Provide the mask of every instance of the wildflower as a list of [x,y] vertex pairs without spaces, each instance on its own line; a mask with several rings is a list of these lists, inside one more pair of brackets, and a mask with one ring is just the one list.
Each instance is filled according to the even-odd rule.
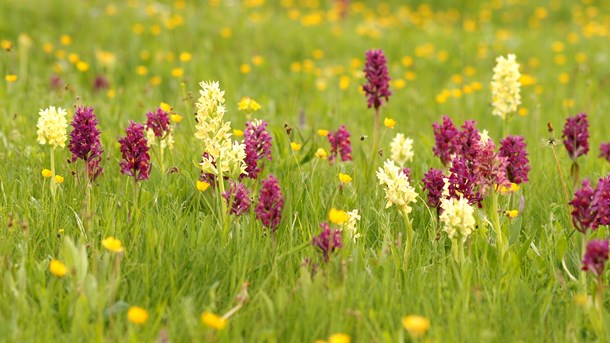
[[352,177],[351,176],[347,174],[339,173],[339,175],[338,176],[341,183],[346,184],[350,183],[352,181]]
[[329,336],[329,338],[328,343],[351,343],[351,339],[349,335],[342,333],[336,333]]
[[170,133],[171,129],[168,113],[161,108],[159,108],[154,112],[147,112],[147,121],[146,126],[147,130],[152,130],[156,138],[162,139],[166,137]]
[[587,117],[585,113],[581,113],[573,117],[568,118],[564,127],[562,136],[564,145],[571,159],[574,160],[580,156],[586,154],[589,150],[589,146],[588,139],[589,137]]
[[455,138],[454,144],[455,148],[455,153],[463,157],[468,161],[474,161],[479,153],[481,145],[481,136],[476,126],[476,122],[472,120],[466,120],[462,126],[461,129]]
[[476,182],[484,196],[490,189],[495,189],[496,185],[510,186],[510,182],[507,178],[507,172],[508,162],[507,158],[501,156],[495,152],[495,145],[491,139],[485,143],[481,143],[476,157],[473,164],[472,172],[477,178]]
[[124,252],[124,248],[122,242],[114,237],[110,236],[102,240],[102,246],[106,249],[112,252],[116,253],[120,253]]
[[582,262],[582,270],[586,271],[590,271],[598,275],[602,275],[604,270],[606,261],[608,260],[609,250],[609,244],[608,240],[591,240],[587,245],[585,255]]
[[468,199],[460,197],[459,199],[453,198],[440,200],[443,211],[439,218],[443,224],[443,229],[448,235],[449,239],[460,238],[462,242],[465,242],[472,232],[474,231],[476,223],[473,214],[475,209],[469,204]]
[[381,49],[377,50],[370,50],[366,52],[366,62],[364,71],[367,82],[362,87],[368,98],[368,108],[374,107],[377,111],[382,104],[384,97],[386,102],[389,100],[389,96],[392,94],[389,89],[389,84],[390,78],[388,73],[386,57]]
[[329,131],[325,129],[319,129],[318,131],[317,129],[317,134],[322,137],[327,137],[329,133]]
[[49,270],[51,274],[57,277],[62,278],[66,275],[68,270],[66,266],[59,260],[55,259],[51,259],[50,263],[49,264]]
[[261,220],[262,224],[269,229],[272,233],[276,231],[279,225],[281,217],[281,213],[284,205],[284,197],[279,186],[278,180],[273,175],[269,175],[267,179],[263,180],[260,192],[257,206],[255,210],[256,216],[257,219]]
[[102,174],[101,157],[103,150],[100,143],[100,137],[101,133],[97,126],[98,122],[97,118],[93,111],[93,107],[85,107],[77,106],[75,115],[71,124],[73,129],[70,135],[70,141],[68,147],[72,154],[71,163],[80,159],[85,163],[88,179],[94,181],[98,176]]
[[610,162],[610,142],[605,142],[607,143],[602,143],[600,146],[600,153],[599,157],[603,158],[607,161]]
[[508,180],[515,184],[520,184],[528,181],[528,173],[530,169],[528,155],[523,137],[519,136],[508,136],[500,142],[500,147],[498,156],[506,158],[508,163],[506,170]]
[[196,188],[200,191],[202,192],[206,190],[210,187],[210,183],[198,180],[196,182]]
[[183,118],[182,116],[178,114],[172,113],[170,116],[171,121],[175,123],[179,123],[181,122]]
[[386,160],[384,164],[383,168],[379,168],[376,174],[379,180],[379,185],[385,185],[385,190],[387,203],[385,207],[387,208],[393,205],[397,206],[403,214],[409,214],[412,210],[410,203],[417,201],[417,194],[404,173],[400,167],[396,166],[392,160]]
[[133,323],[134,324],[140,325],[144,324],[148,319],[149,317],[148,310],[147,312],[144,308],[137,306],[133,306],[129,308],[127,315],[129,322]]
[[41,173],[44,178],[49,178],[53,176],[53,172],[51,170],[44,168],[46,169],[43,169]]
[[201,322],[205,325],[213,329],[217,330],[221,330],[225,328],[228,323],[229,322],[225,319],[216,315],[216,314],[206,311],[201,314]]
[[435,145],[433,148],[434,155],[439,157],[443,165],[447,165],[450,161],[452,156],[456,151],[456,140],[459,132],[449,117],[443,115],[442,119],[442,123],[434,123],[433,125],[435,140]]
[[393,119],[391,118],[384,118],[384,126],[385,126],[390,129],[393,129],[397,122]]
[[151,168],[148,144],[144,134],[144,125],[130,121],[130,123],[126,130],[126,136],[119,138],[120,148],[122,156],[122,160],[120,164],[122,174],[134,177],[136,181],[148,179]]
[[241,99],[238,104],[238,110],[241,111],[245,111],[250,114],[256,111],[261,109],[261,106],[255,100],[251,98],[246,96]]
[[322,229],[322,232],[317,236],[313,237],[312,241],[312,245],[318,248],[322,254],[325,262],[328,262],[331,254],[337,250],[342,248],[341,235],[341,230],[331,230],[329,226],[325,221],[319,225]]
[[107,78],[106,78],[102,75],[97,75],[94,80],[93,83],[93,87],[94,91],[98,91],[108,89],[110,86],[110,84]]
[[330,155],[329,160],[331,163],[340,155],[343,162],[352,160],[351,151],[352,153],[351,147],[350,134],[344,125],[341,125],[336,132],[329,132],[327,138],[331,145]]
[[403,165],[407,162],[412,161],[414,154],[412,146],[413,146],[413,140],[410,138],[406,138],[402,133],[398,133],[390,143],[391,159],[399,165]]
[[477,187],[477,178],[471,171],[468,166],[466,159],[456,156],[451,164],[450,173],[448,180],[448,189],[450,197],[455,198],[463,197],[467,199],[470,205],[478,204],[479,208],[481,207],[482,196]]
[[59,108],[56,109],[54,106],[44,109],[39,110],[39,118],[37,124],[37,133],[38,137],[37,140],[41,145],[49,144],[54,149],[58,147],[64,148],[67,138],[67,134],[66,130],[68,125],[66,117],[67,113],[65,109]]
[[10,83],[14,82],[18,79],[17,75],[13,74],[8,74],[5,76],[5,80]]
[[423,336],[430,328],[430,320],[425,317],[417,315],[408,315],[403,318],[402,321],[403,326],[408,332],[411,336],[415,338]]
[[595,224],[595,215],[591,209],[592,202],[595,191],[590,184],[589,180],[585,179],[582,183],[582,187],[574,193],[574,198],[569,202],[573,209],[571,214],[572,216],[572,222],[576,229],[581,232],[584,233]]
[[437,169],[431,168],[424,176],[423,180],[424,188],[428,194],[428,200],[427,202],[429,206],[438,210],[440,210],[441,200],[445,186],[444,176],[441,170]]
[[499,193],[503,195],[507,195],[515,192],[519,190],[520,188],[520,186],[519,185],[515,183],[511,183],[509,187],[502,185],[503,186],[498,185],[496,188],[499,192]]
[[342,210],[338,210],[334,208],[331,208],[329,212],[328,217],[331,223],[339,225],[342,225],[349,220],[349,216],[346,212]]
[[360,221],[361,217],[358,210],[354,208],[354,210],[347,212],[348,219],[344,225],[344,229],[347,231],[354,242],[359,238],[361,237],[361,235],[357,230],[357,223]]
[[491,83],[492,95],[493,114],[499,116],[504,120],[509,113],[516,112],[518,107],[521,103],[520,90],[520,78],[519,67],[514,54],[510,54],[506,57],[501,56],[496,59],[496,65],[494,71],[493,79]]
[[512,219],[517,217],[519,213],[519,211],[517,210],[507,210],[509,211],[505,211],[504,213],[507,217]]
[[244,131],[242,130],[237,129],[233,129],[233,135],[237,137],[243,137],[244,135]]
[[63,183],[64,181],[64,177],[60,176],[61,175],[56,175],[55,178],[55,182],[59,184]]
[[229,213],[233,214],[238,216],[249,211],[250,207],[250,191],[241,183],[236,183],[230,180],[230,188],[221,195],[231,206]]
[[326,159],[328,155],[326,151],[322,148],[318,148],[316,151],[315,156],[320,159]]
[[246,123],[246,129],[244,133],[245,155],[246,172],[248,177],[255,180],[263,169],[259,164],[261,160],[266,159],[270,162],[272,160],[271,151],[272,138],[266,130],[268,123],[263,120],[257,120]]

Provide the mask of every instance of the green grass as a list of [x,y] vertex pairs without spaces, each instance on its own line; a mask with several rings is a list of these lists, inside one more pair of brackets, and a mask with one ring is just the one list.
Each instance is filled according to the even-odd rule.
[[[594,293],[594,280],[579,276],[582,234],[573,231],[552,151],[542,143],[551,121],[559,138],[566,117],[584,111],[590,116],[591,152],[581,160],[581,176],[595,180],[608,172],[608,163],[597,157],[599,144],[609,139],[606,114],[610,101],[605,92],[610,74],[608,45],[610,13],[602,4],[554,0],[542,5],[548,16],[534,20],[538,5],[524,1],[495,1],[487,5],[472,1],[402,5],[400,1],[353,3],[345,20],[329,20],[330,2],[319,1],[319,10],[306,6],[318,1],[293,1],[303,6],[282,6],[279,0],[251,8],[238,1],[222,1],[219,6],[187,1],[184,9],[172,2],[120,1],[6,1],[0,2],[0,39],[12,42],[12,49],[0,51],[0,75],[17,75],[17,82],[0,81],[0,285],[0,341],[158,341],[166,335],[172,341],[312,342],[343,331],[356,342],[393,342],[410,340],[400,321],[408,313],[429,317],[432,326],[424,338],[433,342],[574,341],[605,341],[609,335],[593,325],[588,308],[574,301],[577,295]],[[441,167],[433,152],[432,124],[446,113],[458,124],[472,118],[497,141],[502,138],[502,122],[491,114],[490,82],[496,56],[515,53],[523,74],[534,76],[535,84],[521,88],[526,116],[515,116],[509,125],[510,133],[525,136],[532,165],[530,180],[511,200],[501,197],[500,210],[517,208],[521,195],[526,205],[516,220],[501,219],[509,234],[511,259],[500,268],[491,227],[486,222],[489,200],[477,214],[479,227],[469,241],[466,265],[459,266],[451,257],[451,242],[442,232],[437,240],[437,225],[427,206],[419,181],[430,167]],[[273,133],[273,158],[263,173],[277,176],[286,199],[281,224],[272,242],[252,213],[230,220],[230,235],[223,234],[214,191],[199,192],[194,186],[199,174],[196,164],[205,148],[194,137],[194,108],[201,80],[218,80],[225,94],[231,127],[243,130],[245,115],[236,108],[243,95],[255,98],[263,109],[252,116],[267,120]],[[52,105],[67,108],[72,117],[75,105],[94,105],[102,133],[104,173],[93,186],[93,214],[86,212],[84,187],[70,174],[83,164],[68,164],[69,150],[56,151],[57,173],[66,177],[54,202],[41,170],[50,166],[49,148],[36,143],[38,110]],[[132,179],[120,174],[118,140],[130,120],[141,121],[163,101],[171,104],[185,119],[175,127],[175,146],[165,163],[178,171],[165,174],[154,161],[150,180],[141,182],[138,209],[128,221],[128,209],[132,207]],[[384,191],[374,178],[365,178],[364,170],[381,166],[389,154],[389,142],[398,131],[414,139],[413,183],[421,196],[410,215],[416,234],[408,265],[403,262],[405,224],[395,207],[385,209]],[[381,145],[385,155],[369,165],[373,115],[359,89],[365,50],[382,47],[388,58],[390,77],[405,80],[404,89],[391,84],[393,94],[381,114],[399,122],[393,130],[382,128]],[[318,253],[309,243],[331,208],[360,210],[362,238],[353,243],[344,233],[344,247],[313,275],[303,262],[309,257],[319,261]],[[316,134],[318,128],[334,130],[344,123],[351,132],[354,162],[329,164],[312,156],[319,146],[329,151],[328,141]],[[248,283],[248,302],[230,318],[226,329],[216,332],[202,324],[198,316],[206,310],[222,315],[234,306],[244,283]],[[147,309],[151,317],[141,327],[127,321],[127,309],[134,304]],[[483,88],[439,103],[436,95],[478,82]],[[107,236],[117,236],[125,245],[124,255],[111,254],[100,243]],[[50,258],[60,258],[71,270],[65,278],[54,277],[48,270]],[[97,73],[107,76],[111,88],[95,92],[91,85]],[[324,10],[320,24],[304,27],[299,18]],[[95,57],[98,50],[114,53],[115,66],[105,66]],[[569,175],[570,161],[562,146],[556,148],[563,173]],[[82,73],[68,58],[73,52],[90,67]],[[352,183],[339,189],[339,171],[353,176]],[[48,83],[55,72],[64,85],[52,90]],[[169,30],[164,22],[179,15],[181,24]],[[290,151],[290,141],[304,143],[300,152]],[[351,80],[346,90],[338,86],[341,75]],[[30,38],[29,49],[18,41],[21,33]],[[606,227],[586,237],[607,237]],[[193,55],[188,62],[178,60],[182,51]],[[72,37],[71,45],[61,45],[62,34]],[[172,77],[173,68],[183,68],[183,77]],[[137,66],[146,66],[148,75],[137,75]],[[251,73],[240,73],[241,64],[251,65]],[[553,42],[562,42],[563,51],[553,51]],[[290,66],[296,62],[305,70],[296,73]],[[254,66],[252,57],[261,56],[264,63]],[[562,72],[570,76],[567,83],[558,82]],[[404,56],[411,56],[411,66],[400,63]],[[462,84],[451,81],[454,74],[462,75]],[[220,35],[224,28],[231,28],[230,38]],[[417,54],[427,44],[431,54]],[[143,26],[143,34],[133,32],[136,25]],[[465,31],[472,19],[476,30]],[[575,188],[567,178],[569,196]],[[149,30],[158,23],[158,36]],[[324,56],[314,57],[317,48]],[[610,320],[604,313],[604,327]]]

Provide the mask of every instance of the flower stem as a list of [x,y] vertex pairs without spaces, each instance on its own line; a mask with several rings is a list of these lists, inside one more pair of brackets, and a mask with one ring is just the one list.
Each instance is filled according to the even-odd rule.
[[411,222],[410,222],[408,214],[404,213],[403,212],[403,217],[405,224],[407,233],[406,237],[406,241],[403,256],[404,264],[404,268],[406,269],[408,265],[410,255],[413,242],[413,238],[414,234]]
[[52,146],[51,149],[51,155],[50,153],[51,159],[51,169],[52,173],[50,187],[53,200],[55,200],[56,188],[57,185],[55,175],[56,175],[55,171],[55,167],[54,150]]
[[375,161],[378,149],[379,140],[380,120],[380,113],[379,108],[375,108],[374,121],[374,127],[373,138],[372,149],[371,160],[371,164],[372,165],[374,170],[374,161]]
[[556,164],[557,169],[559,173],[562,184],[563,189],[565,198],[568,208],[568,212],[571,212],[569,202],[570,202],[566,186],[564,177],[562,172],[561,169],[555,150],[553,146],[551,146],[551,148]]
[[492,224],[497,236],[496,240],[496,244],[498,251],[498,255],[500,262],[500,266],[503,266],[504,262],[504,254],[506,251],[506,245],[505,238],[503,234],[499,216],[498,209],[498,193],[494,190],[491,198],[492,202],[491,204],[490,213]]

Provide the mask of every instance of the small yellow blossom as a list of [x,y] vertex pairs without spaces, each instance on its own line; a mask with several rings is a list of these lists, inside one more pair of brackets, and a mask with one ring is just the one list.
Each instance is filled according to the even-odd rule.
[[210,187],[210,184],[206,182],[198,180],[197,180],[196,184],[196,188],[200,191],[202,192],[206,190]]
[[171,121],[177,123],[181,122],[183,118],[181,115],[177,114],[171,114],[170,117]]
[[326,151],[322,148],[318,148],[315,154],[317,158],[322,159],[326,159],[327,157],[328,156]]
[[72,37],[68,35],[62,35],[60,38],[60,43],[65,46],[72,44]]
[[192,55],[190,53],[186,52],[182,52],[179,56],[180,61],[185,62],[187,62],[191,60],[192,59]]
[[76,68],[81,72],[87,72],[85,71],[89,70],[89,64],[86,62],[82,61],[78,61],[76,64]]
[[184,74],[184,70],[181,68],[173,68],[171,72],[172,76],[178,78],[182,77]]
[[64,177],[60,176],[61,175],[56,175],[55,178],[56,183],[59,183],[60,184],[64,182]]
[[45,178],[49,178],[53,176],[53,174],[51,170],[45,168],[45,169],[42,170],[42,176]]
[[8,74],[5,76],[5,80],[10,83],[15,82],[17,79],[18,78],[17,75],[13,74]]
[[410,315],[403,318],[402,321],[403,326],[409,333],[414,338],[423,336],[430,328],[430,320],[426,317],[415,315]]
[[352,181],[352,177],[351,176],[347,174],[339,173],[338,177],[339,177],[340,182],[346,184],[350,183]]
[[243,111],[250,113],[260,110],[261,108],[260,104],[253,99],[247,96],[244,96],[238,103],[238,110]]
[[504,186],[500,186],[499,190],[500,194],[505,195],[516,192],[517,191],[521,188],[520,187],[519,185],[515,183],[510,183],[512,184],[508,187]]
[[108,250],[115,253],[122,253],[124,250],[124,248],[121,241],[113,237],[108,237],[102,240],[102,246]]
[[295,151],[299,151],[301,148],[302,146],[303,145],[295,142],[291,142],[290,145],[292,150]]
[[233,131],[234,136],[239,137],[240,137],[244,136],[244,132],[243,130],[235,129]]
[[318,129],[320,130],[317,130],[317,134],[322,137],[327,137],[329,133],[329,130],[322,129]]
[[231,37],[232,35],[232,29],[227,27],[220,29],[220,33],[221,37],[225,38],[226,39]]
[[350,343],[351,341],[351,339],[349,335],[342,333],[335,333],[337,334],[332,334],[329,338],[328,343]]
[[164,102],[161,102],[159,107],[160,107],[162,111],[169,113],[171,113],[173,109],[170,105]]
[[328,215],[330,222],[338,225],[342,225],[349,220],[349,216],[346,212],[342,210],[338,210],[334,208],[331,208]]
[[259,66],[263,64],[264,60],[265,59],[261,56],[259,55],[254,55],[251,60],[252,62],[255,66]]
[[206,311],[201,314],[201,322],[207,326],[216,330],[221,330],[225,328],[228,323],[228,321],[227,320],[212,313],[207,311]]
[[569,83],[570,79],[570,75],[568,73],[564,72],[559,75],[558,79],[560,83],[565,84]]
[[141,76],[145,76],[147,75],[149,71],[147,67],[141,65],[136,67],[136,73]]
[[10,51],[12,49],[13,45],[13,43],[11,41],[7,40],[2,40],[0,44],[1,48],[7,51]]
[[133,323],[134,324],[141,325],[145,323],[148,319],[149,317],[149,313],[144,308],[137,306],[132,306],[128,311],[127,315],[129,322]]
[[384,118],[384,125],[388,128],[392,129],[396,125],[397,121],[391,118]]
[[63,277],[67,274],[67,267],[60,261],[55,259],[51,259],[49,266],[49,271],[50,271],[52,275],[62,278]]
[[240,72],[243,74],[247,74],[251,72],[251,68],[249,64],[242,64],[240,67]]
[[505,211],[505,215],[510,218],[516,218],[518,216],[519,212],[518,210],[507,210],[509,211]]

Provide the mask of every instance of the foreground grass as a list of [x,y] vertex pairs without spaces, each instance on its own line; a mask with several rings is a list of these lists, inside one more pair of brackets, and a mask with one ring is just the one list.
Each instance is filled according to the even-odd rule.
[[[230,1],[220,5],[182,3],[18,1],[0,3],[0,36],[14,46],[0,54],[0,71],[18,79],[0,84],[0,154],[4,162],[0,168],[0,212],[3,224],[0,230],[0,338],[9,341],[156,341],[168,336],[171,341],[314,341],[338,332],[348,333],[355,342],[409,340],[400,320],[406,314],[421,314],[433,323],[426,337],[434,341],[576,341],[603,340],[589,322],[579,297],[593,289],[569,276],[579,277],[582,236],[573,233],[551,151],[541,143],[550,120],[559,132],[566,116],[586,110],[591,122],[591,152],[581,165],[581,176],[595,179],[607,172],[607,163],[595,157],[600,142],[608,139],[604,116],[609,101],[603,90],[608,80],[608,16],[603,7],[557,1],[539,8],[517,2],[455,7],[414,5],[409,12],[394,2],[379,6],[354,3],[346,20],[337,20],[312,6],[283,6],[273,3],[258,7]],[[359,89],[364,50],[382,47],[389,58],[393,95],[383,113],[399,123],[381,134],[384,151],[396,130],[414,138],[416,157],[411,166],[416,181],[432,166],[440,166],[430,150],[434,142],[430,125],[446,113],[459,123],[472,118],[495,139],[501,139],[502,123],[491,116],[489,82],[496,55],[516,53],[522,73],[533,76],[533,84],[522,87],[524,111],[510,123],[509,131],[526,137],[532,165],[530,181],[513,200],[503,199],[504,210],[516,205],[522,194],[526,206],[515,221],[502,220],[509,228],[514,257],[502,271],[481,222],[471,242],[467,269],[458,267],[451,257],[450,242],[442,235],[437,239],[437,224],[421,198],[411,215],[417,236],[408,266],[403,261],[404,222],[393,208],[384,209],[383,191],[363,171],[380,165],[369,166],[370,139],[360,140],[360,136],[372,136],[372,116]],[[194,140],[193,110],[200,80],[219,80],[226,91],[228,114],[234,128],[242,128],[246,119],[235,104],[243,96],[252,96],[264,107],[258,116],[269,121],[274,133],[273,160],[264,171],[278,176],[286,201],[281,225],[273,242],[251,214],[231,222],[231,236],[222,233],[213,192],[196,190],[197,162],[204,148]],[[35,144],[37,111],[52,104],[71,109],[74,104],[94,105],[102,128],[105,173],[93,188],[93,213],[85,212],[85,191],[70,172],[80,166],[66,163],[69,151],[57,152],[58,174],[66,177],[54,202],[40,171],[50,165],[47,148]],[[171,103],[185,118],[175,129],[176,144],[166,165],[177,167],[169,174],[154,164],[151,179],[142,183],[138,208],[128,220],[132,199],[131,180],[119,173],[120,156],[116,140],[130,119],[140,121],[162,101]],[[313,276],[303,261],[318,256],[310,242],[331,207],[361,210],[360,239],[354,242],[344,237],[344,248]],[[312,156],[314,151],[329,144],[315,133],[318,128],[335,129],[343,123],[351,130],[354,162],[331,165]],[[232,308],[247,282],[249,300],[229,321],[227,328],[217,332],[200,324],[199,315],[206,310],[221,314]],[[150,319],[141,327],[128,322],[125,312],[134,304],[149,310]],[[47,271],[51,257],[63,259],[72,269],[68,278],[57,279]],[[126,247],[121,256],[103,249],[100,241],[109,236],[119,237]],[[109,79],[110,88],[94,92],[91,84],[98,73]],[[353,183],[339,188],[338,172],[351,174]],[[567,153],[557,147],[564,174],[569,172]],[[114,53],[115,63],[96,56],[96,50]],[[48,79],[59,74],[63,85],[51,90]],[[290,141],[304,143],[301,151],[290,151]],[[594,236],[606,236],[605,227]]]

